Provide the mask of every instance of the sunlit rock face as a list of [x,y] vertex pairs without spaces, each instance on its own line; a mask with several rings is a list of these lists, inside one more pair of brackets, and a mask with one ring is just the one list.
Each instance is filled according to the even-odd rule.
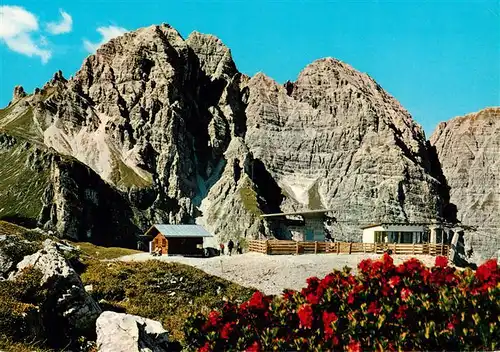
[[[115,244],[129,243],[152,223],[202,223],[221,240],[272,235],[271,227],[259,217],[262,213],[299,209],[331,208],[342,226],[333,226],[333,237],[339,240],[361,240],[360,226],[378,221],[428,221],[448,217],[449,194],[439,163],[422,130],[400,104],[368,76],[337,60],[329,58],[316,61],[306,67],[295,81],[281,85],[261,73],[249,78],[238,71],[229,49],[216,37],[195,32],[185,39],[168,24],[139,29],[111,40],[86,59],[78,72],[67,80],[59,71],[43,88],[28,96],[21,87],[16,87],[12,103],[0,112],[0,128],[5,136],[0,141],[0,158],[8,159],[18,152],[25,161],[15,169],[29,170],[37,175],[28,203],[22,199],[23,192],[9,196],[26,203],[23,209],[0,208],[0,216],[16,214],[63,235],[96,242],[103,236],[117,239]],[[20,181],[26,173],[20,172],[0,188],[0,193],[30,181]],[[8,169],[0,163],[0,171],[9,174],[16,170]]]
[[477,231],[465,231],[466,248],[471,249],[480,257],[490,258],[500,249],[500,107],[492,107],[440,123],[431,137],[431,143],[435,147],[441,163],[443,172],[451,188],[450,193],[451,201],[457,205],[458,211],[458,219],[465,225],[473,226]]

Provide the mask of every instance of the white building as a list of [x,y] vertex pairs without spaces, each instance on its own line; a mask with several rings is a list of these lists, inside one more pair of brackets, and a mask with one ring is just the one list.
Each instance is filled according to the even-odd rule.
[[380,223],[367,226],[362,228],[363,232],[363,243],[402,243],[404,244],[433,243],[441,244],[440,243],[449,244],[453,235],[455,229],[438,224],[419,224],[391,223]]

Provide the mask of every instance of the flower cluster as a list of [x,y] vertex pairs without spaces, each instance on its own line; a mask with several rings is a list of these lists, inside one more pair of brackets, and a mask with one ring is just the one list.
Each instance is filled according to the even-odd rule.
[[281,297],[272,297],[256,292],[248,302],[238,305],[227,302],[221,310],[212,312],[207,317],[200,315],[190,317],[185,326],[186,343],[189,347],[203,351],[235,350],[240,351],[340,350],[355,351],[375,350],[380,351],[413,350],[493,350],[500,347],[500,271],[496,261],[492,260],[482,265],[474,272],[470,269],[459,271],[449,266],[446,257],[436,257],[435,267],[427,268],[417,259],[411,259],[398,266],[394,265],[390,255],[386,254],[379,260],[363,260],[358,266],[358,274],[352,275],[347,267],[344,271],[334,271],[322,279],[314,277],[308,279],[306,287],[299,292],[286,289]]

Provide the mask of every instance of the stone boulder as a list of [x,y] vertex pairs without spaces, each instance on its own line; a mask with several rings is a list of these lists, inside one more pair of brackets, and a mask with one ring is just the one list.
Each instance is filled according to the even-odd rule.
[[92,336],[95,326],[95,322],[101,311],[100,307],[84,289],[81,279],[75,271],[68,263],[58,248],[58,244],[51,240],[45,240],[42,249],[31,255],[27,256],[17,264],[16,269],[9,274],[9,281],[19,277],[25,268],[32,267],[38,270],[43,274],[40,282],[41,290],[47,290],[46,299],[40,307],[40,314],[50,345],[56,345],[65,344],[81,336]]
[[97,340],[97,345],[98,351],[106,352],[137,351],[159,352],[164,351],[173,351],[169,345],[168,332],[165,330],[160,322],[128,314],[105,311],[99,317],[96,324]]

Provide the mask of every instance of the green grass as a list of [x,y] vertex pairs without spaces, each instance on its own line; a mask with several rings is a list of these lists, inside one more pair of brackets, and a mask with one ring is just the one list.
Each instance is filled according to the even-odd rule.
[[324,207],[321,201],[321,198],[319,194],[318,186],[318,182],[316,181],[308,191],[308,205],[309,209],[323,209]]
[[123,187],[128,189],[134,186],[138,188],[143,188],[148,187],[152,185],[152,178],[150,177],[146,179],[142,177],[136,172],[131,168],[126,165],[118,156],[118,152],[111,149],[113,166],[114,167],[111,176],[111,182],[115,184],[119,188]]
[[190,314],[201,312],[206,313],[217,307],[222,307],[224,297],[240,301],[247,300],[254,291],[223,279],[211,276],[195,268],[181,264],[156,261],[138,262],[104,262],[93,259],[86,261],[87,269],[82,275],[82,279],[85,285],[91,284],[93,288],[92,295],[97,301],[106,300],[107,304],[101,304],[103,309],[121,311],[160,321],[169,332],[174,340],[183,341],[184,335],[182,330],[185,321]]
[[88,256],[92,257],[96,259],[114,259],[119,257],[133,254],[142,253],[141,251],[134,250],[125,248],[113,247],[103,247],[95,245],[90,243],[84,242],[72,242],[71,244],[76,247],[79,247],[80,251],[84,254]]
[[45,165],[36,170],[31,167],[32,162],[28,159],[37,152],[36,147],[30,146],[26,146],[18,140],[16,144],[13,148],[5,149],[0,149],[0,219],[8,217],[17,217],[36,220],[42,207],[41,197],[48,183],[50,170]]
[[4,130],[13,135],[17,137],[23,138],[32,141],[43,142],[43,137],[40,132],[36,127],[33,120],[34,117],[33,112],[30,106],[22,115],[20,115],[3,127]]
[[239,193],[242,203],[246,210],[255,215],[258,216],[262,215],[263,213],[258,202],[258,198],[257,194],[253,188],[249,179],[244,175],[243,186],[239,189]]

